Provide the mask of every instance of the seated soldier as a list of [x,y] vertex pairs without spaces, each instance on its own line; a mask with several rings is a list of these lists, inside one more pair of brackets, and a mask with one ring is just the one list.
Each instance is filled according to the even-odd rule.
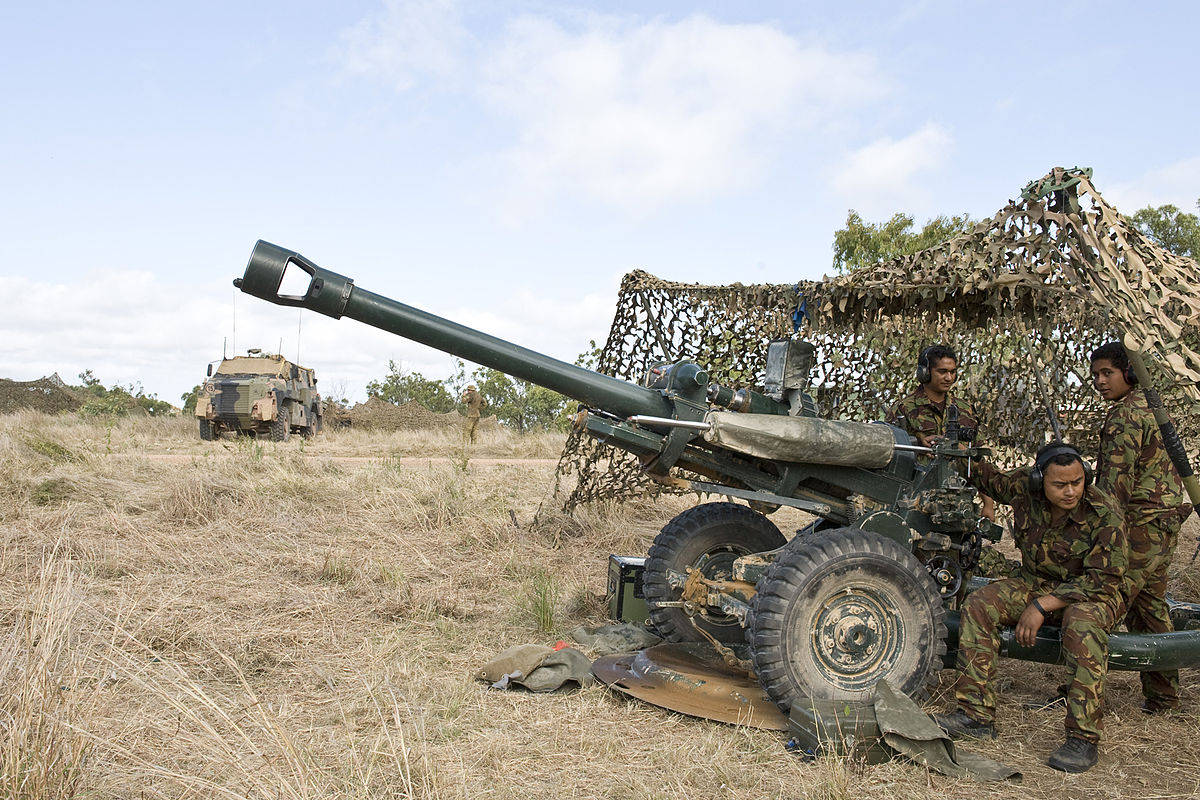
[[[918,358],[916,371],[917,389],[894,405],[885,421],[906,431],[919,445],[927,447],[946,434],[948,408],[957,408],[957,418],[963,440],[978,444],[979,424],[975,410],[965,401],[955,397],[951,391],[958,379],[958,361],[954,351],[945,345],[933,345],[922,350]],[[983,515],[995,522],[994,502],[986,494],[981,497]]]
[[1012,506],[1014,539],[1023,559],[1018,575],[988,584],[968,596],[961,611],[958,662],[960,673],[955,687],[956,711],[935,718],[949,735],[994,738],[996,698],[994,686],[1002,626],[1015,625],[1017,643],[1031,647],[1042,624],[1061,611],[1062,649],[1073,676],[1067,696],[1066,740],[1048,759],[1049,766],[1065,772],[1084,772],[1097,762],[1102,716],[1101,696],[1107,668],[1108,633],[1124,613],[1127,590],[1126,570],[1129,554],[1122,514],[1114,499],[1090,484],[1090,473],[1079,452],[1063,442],[1053,442],[1039,450],[1033,467],[1002,473],[983,461],[969,480],[1000,502]]
[[[1112,341],[1091,353],[1091,371],[1095,388],[1112,406],[1101,427],[1095,484],[1113,496],[1124,509],[1130,552],[1128,576],[1132,587],[1126,623],[1131,632],[1165,633],[1173,630],[1166,597],[1167,573],[1181,526],[1191,510],[1185,499],[1181,480],[1166,451],[1158,425],[1130,367],[1128,355],[1122,343]],[[1179,671],[1140,672],[1144,696],[1143,711],[1157,714],[1179,707]]]

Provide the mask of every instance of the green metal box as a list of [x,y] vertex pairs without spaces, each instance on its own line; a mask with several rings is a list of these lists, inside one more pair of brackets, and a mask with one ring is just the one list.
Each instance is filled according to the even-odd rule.
[[609,615],[612,619],[636,625],[645,624],[648,618],[648,607],[644,596],[642,579],[644,570],[645,558],[614,555],[610,554],[608,571],[607,594]]
[[891,760],[892,754],[882,741],[872,703],[805,698],[792,706],[789,718],[790,729],[800,750],[814,754],[844,756],[870,764],[881,763]]

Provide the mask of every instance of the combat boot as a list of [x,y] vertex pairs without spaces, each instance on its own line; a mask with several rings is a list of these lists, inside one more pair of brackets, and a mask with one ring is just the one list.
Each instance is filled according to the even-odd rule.
[[1096,744],[1076,737],[1068,737],[1064,743],[1048,757],[1047,763],[1051,768],[1068,773],[1080,773],[1088,770],[1098,762],[1098,749]]
[[1152,715],[1164,715],[1178,710],[1179,706],[1177,701],[1174,705],[1169,703],[1165,704],[1145,699],[1139,707],[1143,714]]
[[935,722],[948,736],[954,739],[960,738],[964,736],[979,739],[996,739],[995,725],[991,723],[985,723],[977,720],[959,709],[948,714],[932,716]]

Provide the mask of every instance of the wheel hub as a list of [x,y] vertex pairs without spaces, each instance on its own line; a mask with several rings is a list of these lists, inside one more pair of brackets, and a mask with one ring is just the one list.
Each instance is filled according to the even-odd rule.
[[862,587],[845,590],[826,599],[816,611],[811,628],[811,642],[815,665],[829,682],[842,689],[853,691],[866,689],[889,670],[903,647],[904,634],[897,605],[884,593],[873,587]]
[[[743,549],[730,546],[724,546],[712,550],[706,553],[695,562],[695,568],[708,580],[727,580],[732,579],[734,562],[741,556],[746,554]],[[738,624],[736,617],[714,610],[705,608],[699,610],[699,614],[705,618],[710,624],[726,626],[734,626]]]

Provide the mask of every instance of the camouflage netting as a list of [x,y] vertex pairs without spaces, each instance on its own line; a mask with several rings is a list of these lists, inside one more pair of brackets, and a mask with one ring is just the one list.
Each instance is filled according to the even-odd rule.
[[[715,381],[735,387],[760,384],[767,342],[796,332],[818,347],[812,387],[823,417],[859,420],[881,420],[893,402],[915,389],[913,371],[919,350],[933,342],[949,343],[958,351],[962,369],[958,393],[977,405],[985,439],[1003,465],[1025,460],[1049,437],[1050,425],[1034,371],[1043,374],[1066,437],[1087,452],[1095,452],[1097,426],[1105,409],[1090,385],[1088,356],[1096,346],[1115,337],[1146,353],[1148,366],[1194,459],[1200,424],[1200,328],[1200,265],[1153,244],[1101,197],[1090,181],[1091,171],[1056,168],[987,221],[939,246],[837,277],[792,285],[708,286],[663,281],[640,270],[624,276],[614,320],[597,369],[635,381],[653,361],[688,359],[706,367]],[[631,497],[664,490],[643,476],[634,457],[573,432],[560,459],[554,488],[567,510],[593,500]]]
[[[399,405],[374,397],[336,415],[339,420],[345,420],[344,424],[356,428],[391,431],[400,430],[454,430],[463,428],[465,417],[457,411],[442,413],[434,412],[413,400]],[[480,425],[481,430],[490,430],[499,427],[495,416],[481,418]]]
[[0,379],[0,413],[8,413],[27,408],[50,414],[79,410],[87,399],[80,395],[66,385],[56,373],[51,376],[25,382]]

